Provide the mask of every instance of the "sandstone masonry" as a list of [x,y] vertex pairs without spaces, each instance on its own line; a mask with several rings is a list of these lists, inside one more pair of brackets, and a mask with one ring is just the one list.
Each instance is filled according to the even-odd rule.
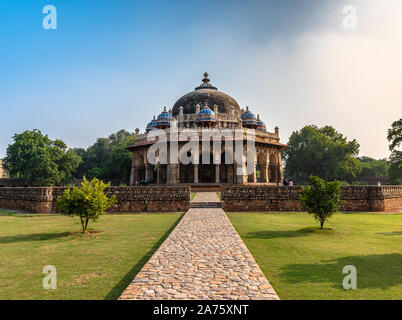
[[[235,211],[239,212],[248,211],[305,211],[299,200],[299,193],[302,187],[282,187],[260,186],[222,186],[222,208],[226,211]],[[385,211],[402,209],[402,186],[348,186],[341,189],[341,198],[347,202],[342,208],[342,211]]]
[[[156,186],[142,186],[140,187],[110,187],[105,190],[108,195],[116,195],[117,203],[108,211],[115,212],[164,212],[185,211],[189,209],[190,201],[190,187]],[[64,193],[65,187],[30,187],[26,188],[22,187],[8,188],[0,188],[0,208],[4,208],[22,210],[39,213],[55,213],[55,202],[58,197]]]
[[[187,211],[190,206],[190,186],[139,186],[137,187],[110,187],[105,190],[110,195],[116,195],[117,203],[108,211],[117,212],[160,212]],[[299,193],[302,187],[277,187],[262,185],[258,186],[246,185],[248,186],[222,185],[221,190],[222,208],[226,211],[305,211],[299,200]],[[347,203],[342,207],[342,211],[389,211],[402,210],[402,186],[350,186],[342,188],[342,198]],[[55,201],[63,192],[67,188],[63,187],[0,187],[0,208],[6,208],[41,213],[55,213]]]

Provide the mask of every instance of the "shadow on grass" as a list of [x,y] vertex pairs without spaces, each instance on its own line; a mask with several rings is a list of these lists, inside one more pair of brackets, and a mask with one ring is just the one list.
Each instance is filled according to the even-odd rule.
[[376,234],[388,236],[395,236],[402,235],[402,231],[392,231],[394,232],[390,232],[376,233]]
[[333,234],[334,232],[333,230],[329,228],[325,228],[322,230],[318,227],[310,227],[306,228],[303,228],[298,230],[276,231],[270,230],[254,232],[250,232],[245,235],[245,238],[250,238],[250,239],[254,238],[263,239],[286,238],[302,237],[313,233],[326,234]]
[[122,293],[132,281],[137,274],[160,246],[174,229],[181,220],[185,214],[182,214],[169,229],[158,241],[130,270],[126,274],[111,290],[105,297],[104,300],[115,300],[119,298]]
[[22,235],[8,236],[0,237],[0,243],[7,243],[22,242],[37,241],[48,240],[66,237],[71,236],[72,232],[62,232],[60,233],[41,233]]
[[289,283],[310,283],[329,282],[333,288],[343,289],[342,284],[343,278],[348,274],[343,274],[343,268],[347,265],[355,266],[357,271],[357,289],[386,289],[395,286],[402,285],[402,254],[393,253],[391,254],[379,254],[359,256],[351,256],[343,257],[338,259],[328,260],[321,263],[307,264],[290,264],[285,267],[280,274],[281,279]]

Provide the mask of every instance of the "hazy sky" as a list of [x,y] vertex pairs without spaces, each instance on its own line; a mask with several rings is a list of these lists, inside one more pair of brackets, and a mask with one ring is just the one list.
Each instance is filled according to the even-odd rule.
[[[286,143],[291,133],[308,124],[331,125],[350,139],[356,138],[360,145],[360,154],[380,158],[389,156],[386,132],[392,122],[402,117],[402,0],[323,1],[293,0],[262,1],[186,0],[178,1],[58,0],[0,0],[0,157],[4,156],[13,134],[37,127],[52,138],[61,138],[71,147],[88,147],[98,137],[106,136],[122,128],[132,131],[138,126],[142,132],[153,115],[157,115],[164,105],[172,107],[175,101],[201,83],[202,73],[208,70],[212,84],[236,99],[241,106],[250,106],[255,113],[259,113],[270,131],[279,125],[282,142]],[[49,3],[57,7],[58,14],[58,30],[44,30],[42,26],[42,8]],[[350,4],[357,8],[357,30],[343,29],[343,7]]]

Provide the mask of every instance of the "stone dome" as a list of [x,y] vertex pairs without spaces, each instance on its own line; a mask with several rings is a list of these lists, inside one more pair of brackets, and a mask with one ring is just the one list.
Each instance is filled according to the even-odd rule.
[[245,112],[242,113],[241,118],[243,126],[247,127],[248,126],[253,127],[258,125],[257,117],[249,110],[249,106],[248,108],[247,106]]
[[160,127],[166,126],[170,126],[170,122],[172,121],[172,117],[170,113],[166,110],[166,107],[164,107],[164,110],[158,115],[157,120],[157,125]]
[[210,80],[208,78],[208,73],[204,73],[203,84],[195,88],[195,90],[185,95],[178,100],[174,105],[172,111],[172,115],[176,117],[179,113],[179,109],[182,105],[184,114],[194,114],[196,111],[196,104],[204,105],[206,101],[210,106],[217,105],[219,113],[231,113],[232,107],[233,105],[235,115],[240,116],[241,114],[240,106],[238,104],[233,98],[226,94],[222,92],[218,91],[218,89],[210,84]]
[[205,104],[197,115],[197,122],[216,122],[216,116],[214,112],[210,109],[207,103],[205,103]]
[[152,122],[149,122],[146,128],[146,131],[147,133],[158,126],[157,119],[156,121],[155,115],[152,120],[150,121]]

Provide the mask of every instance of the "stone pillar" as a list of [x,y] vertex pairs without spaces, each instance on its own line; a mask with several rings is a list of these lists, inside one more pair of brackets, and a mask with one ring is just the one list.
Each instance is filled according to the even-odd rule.
[[129,183],[131,187],[132,186],[135,184],[136,169],[135,164],[135,157],[133,152],[132,157],[131,168],[130,175],[130,179]]
[[173,185],[178,183],[177,180],[177,174],[178,164],[168,164],[167,167],[167,183]]
[[199,181],[199,166],[198,164],[194,164],[194,183],[198,183]]
[[157,183],[159,186],[160,182],[160,166],[158,163],[157,172]]
[[278,161],[279,171],[279,175],[281,182],[284,178],[283,169],[282,164],[281,153],[282,152],[278,151]]
[[151,166],[149,164],[145,164],[145,178],[148,182],[150,181],[152,177]]
[[176,175],[176,179],[177,183],[180,183],[180,164],[181,163],[177,164]]
[[220,182],[220,166],[219,164],[215,164],[215,182],[218,183]]
[[261,165],[260,166],[261,174],[261,178],[262,182],[268,183],[269,182],[268,175],[268,164],[266,163]]
[[253,173],[251,175],[251,179],[253,183],[256,183],[257,182],[256,171],[256,162],[254,162],[253,167]]
[[248,181],[248,177],[245,173],[246,170],[245,165],[246,164],[237,164],[235,169],[236,179],[236,183],[239,184],[246,184]]

